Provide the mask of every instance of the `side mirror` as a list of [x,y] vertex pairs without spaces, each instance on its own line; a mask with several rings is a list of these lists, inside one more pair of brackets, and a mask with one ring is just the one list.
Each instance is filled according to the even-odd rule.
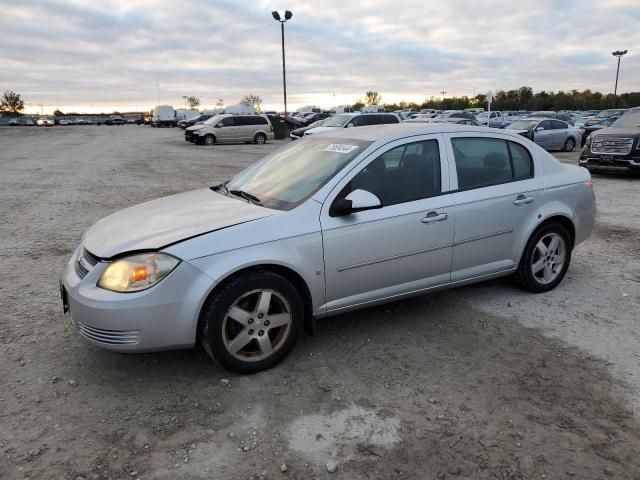
[[220,123],[216,124],[215,128],[221,128],[224,126]]
[[545,130],[545,128],[541,126],[537,126],[539,127],[536,127],[535,131],[541,131]]
[[354,127],[353,123],[349,123],[348,125],[347,123],[347,128],[351,128]]
[[361,211],[382,208],[382,202],[375,194],[361,189],[357,189],[348,194],[344,199],[336,200],[332,205],[330,213],[333,216],[338,216],[349,215]]

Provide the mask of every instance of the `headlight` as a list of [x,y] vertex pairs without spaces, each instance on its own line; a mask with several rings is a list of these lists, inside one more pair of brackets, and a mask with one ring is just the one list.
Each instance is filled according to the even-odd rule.
[[167,254],[153,252],[134,255],[117,260],[110,264],[98,281],[98,286],[105,289],[122,293],[134,292],[146,289],[156,284],[172,271],[181,261]]

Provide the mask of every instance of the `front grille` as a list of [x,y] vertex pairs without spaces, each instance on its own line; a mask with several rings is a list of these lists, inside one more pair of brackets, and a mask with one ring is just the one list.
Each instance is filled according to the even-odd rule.
[[81,322],[78,322],[78,330],[81,335],[88,339],[98,343],[113,345],[134,345],[139,343],[139,337],[140,331],[131,331],[109,330],[92,327]]
[[84,279],[89,272],[95,265],[101,261],[101,259],[87,250],[83,247],[80,254],[76,260],[74,267],[76,273],[80,279]]
[[82,250],[82,255],[89,265],[93,267],[94,266],[98,263],[101,259],[90,252],[84,248]]
[[85,267],[81,261],[76,261],[75,264],[75,271],[78,276],[80,279],[84,279],[85,277],[89,272],[89,270]]
[[592,141],[591,150],[593,153],[614,154],[626,155],[630,153],[633,145],[633,139],[634,138],[601,136],[596,136]]

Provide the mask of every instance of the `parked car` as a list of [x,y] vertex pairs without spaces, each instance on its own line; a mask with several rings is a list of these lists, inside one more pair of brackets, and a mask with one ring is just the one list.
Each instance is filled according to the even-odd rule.
[[590,126],[596,124],[602,120],[607,118],[614,117],[620,117],[625,113],[626,109],[608,109],[599,112],[593,117],[586,120],[585,123],[585,127]]
[[190,136],[195,144],[212,145],[219,143],[252,142],[258,144],[263,144],[270,140],[274,140],[274,136],[273,127],[267,117],[263,115],[235,115],[226,114],[213,117],[200,126],[201,128],[192,130]]
[[296,140],[302,138],[307,130],[317,127],[321,126],[328,121],[328,117],[317,121],[307,126],[298,128],[291,131],[289,136],[292,140]]
[[11,126],[18,126],[19,124],[18,120],[14,118],[14,119],[9,120],[8,125]]
[[36,126],[41,126],[50,127],[55,125],[55,120],[53,119],[54,118],[42,116],[44,117],[39,117],[36,121]]
[[[426,115],[420,115],[407,119],[403,123],[413,124],[418,123],[428,124],[443,123],[451,123],[446,120],[435,118],[430,117],[432,116]],[[465,119],[451,119],[454,120],[467,120]]]
[[105,122],[106,125],[123,125],[126,123],[125,122],[124,118],[120,115],[111,115]]
[[582,132],[578,129],[561,120],[545,118],[528,117],[512,123],[505,129],[512,130],[530,139],[542,147],[548,150],[561,150],[570,152],[581,142]]
[[461,118],[457,118],[453,117],[453,118],[446,119],[447,123],[463,125],[479,126],[483,126],[481,123],[474,119]]
[[327,112],[306,112],[304,113],[300,113],[294,117],[287,117],[287,122],[294,128],[299,128],[307,126],[319,120],[325,119],[331,116],[331,113]]
[[446,120],[450,118],[459,118],[474,119],[476,118],[474,114],[470,112],[466,111],[456,110],[446,110],[439,114],[435,118]]
[[352,114],[340,114],[332,117],[325,123],[321,126],[308,130],[303,134],[306,136],[314,134],[342,128],[347,128],[374,125],[400,123],[400,117],[394,113],[354,113]]
[[565,112],[541,111],[535,111],[537,112],[532,112],[527,115],[527,118],[532,117],[538,118],[542,118],[555,119],[563,121],[573,126],[574,121],[573,117],[569,113]]
[[246,374],[273,367],[287,356],[302,334],[304,323],[313,324],[315,319],[373,305],[511,274],[519,285],[530,292],[546,292],[559,285],[568,270],[574,248],[589,236],[595,219],[596,206],[589,173],[576,165],[563,164],[527,139],[509,131],[454,125],[431,127],[405,124],[340,130],[292,142],[219,185],[146,202],[105,217],[87,230],[65,269],[61,287],[63,305],[79,334],[95,346],[118,352],[139,352],[192,347],[199,341],[207,353],[228,369]]
[[60,119],[58,122],[59,125],[64,126],[72,125],[73,123],[73,122],[67,119]]
[[589,136],[583,149],[579,161],[580,165],[590,170],[613,170],[640,173],[640,108],[635,108],[627,111],[609,127],[598,130]]
[[200,115],[187,120],[182,120],[178,122],[178,126],[181,128],[185,129],[191,126],[202,123],[215,115],[211,114],[202,114]]
[[505,124],[502,112],[500,111],[494,111],[490,112],[481,112],[477,114],[475,119],[479,124],[495,128],[504,128]]
[[585,145],[587,138],[594,132],[603,128],[610,126],[620,117],[618,116],[613,116],[611,117],[602,119],[597,123],[592,124],[588,126],[584,126],[581,128],[582,132],[582,137],[581,148]]

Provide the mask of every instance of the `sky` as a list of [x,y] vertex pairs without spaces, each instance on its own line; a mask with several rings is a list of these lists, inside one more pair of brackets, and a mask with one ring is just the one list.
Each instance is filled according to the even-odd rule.
[[610,52],[621,49],[631,50],[622,60],[618,92],[640,91],[640,0],[371,0],[367,1],[229,0],[0,0],[0,92],[11,89],[23,95],[28,111],[49,113],[53,110],[94,112],[148,110],[157,105],[184,106],[183,95],[200,97],[203,107],[213,107],[220,98],[225,105],[237,104],[246,93],[261,96],[264,109],[283,110],[281,39],[280,28],[270,11],[290,9],[294,17],[285,24],[288,110],[311,104],[325,108],[354,102],[368,90],[379,91],[383,102],[417,101],[434,96],[457,96],[529,86],[535,91],[587,89],[613,93],[617,61]]

